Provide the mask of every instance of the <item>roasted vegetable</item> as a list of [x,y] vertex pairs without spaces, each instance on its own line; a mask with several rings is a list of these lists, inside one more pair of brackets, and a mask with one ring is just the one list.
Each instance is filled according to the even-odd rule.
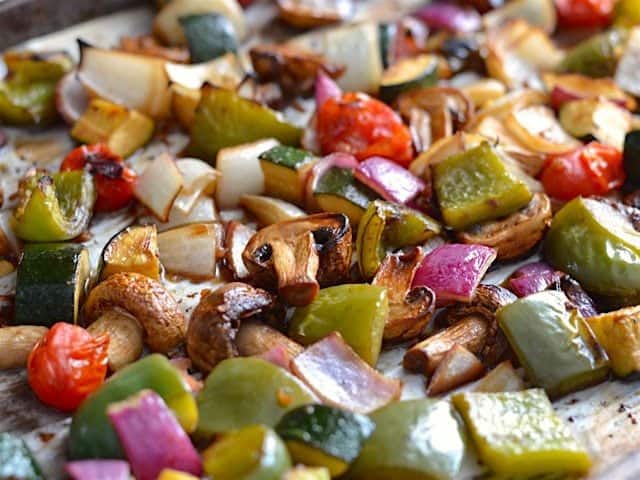
[[133,272],[142,274],[157,280],[160,276],[160,268],[158,246],[158,239],[156,227],[152,225],[145,226],[132,226],[116,234],[107,244],[102,253],[102,267],[100,275],[104,279],[115,273],[124,272]]
[[438,200],[445,222],[454,229],[461,230],[480,222],[495,219],[509,214],[528,204],[532,197],[532,193],[526,183],[516,173],[509,170],[507,166],[486,142],[468,151],[448,158],[434,166],[434,185]]
[[640,370],[640,320],[638,316],[640,312],[640,307],[631,307],[587,318],[587,322],[593,331],[598,342],[603,346],[609,357],[612,370],[618,376],[623,377]]
[[50,176],[39,172],[30,172],[20,183],[18,194],[18,204],[13,214],[12,221],[12,227],[15,234],[21,239],[34,242],[52,242],[72,239],[82,233],[88,227],[95,199],[95,191],[91,175],[82,171],[72,171],[54,174]]
[[9,326],[0,328],[0,370],[24,367],[26,366],[28,357],[33,348],[44,336],[48,330],[46,327],[38,326],[18,325],[20,326]]
[[575,439],[568,428],[555,413],[543,390],[533,389],[522,392],[494,393],[461,393],[453,396],[453,402],[470,430],[481,460],[495,473],[510,476],[526,476],[549,473],[585,473],[592,464],[587,452]]
[[187,15],[178,18],[181,25],[188,44],[192,63],[199,63],[209,61],[229,52],[235,53],[237,49],[237,44],[233,23],[225,16],[218,13],[206,13]]
[[114,309],[101,314],[99,318],[92,323],[87,327],[87,331],[95,337],[100,335],[108,334],[109,338],[109,343],[107,352],[109,367],[112,372],[116,372],[125,366],[136,361],[142,355],[144,347],[144,336],[145,332],[137,319],[130,314],[119,309]]
[[640,186],[640,130],[633,130],[625,136],[623,152],[623,166],[629,184],[635,187]]
[[635,110],[636,102],[634,98],[626,94],[616,83],[612,78],[591,78],[587,76],[576,74],[563,74],[545,73],[543,77],[547,90],[550,91],[551,102],[554,107],[558,108],[567,102],[576,100],[595,99],[601,97],[631,111]]
[[421,87],[426,87],[434,85],[438,79],[438,58],[432,55],[424,54],[415,57],[411,57],[399,60],[387,69],[383,74],[379,92],[380,98],[386,102],[390,103],[401,93],[406,90]]
[[383,287],[364,284],[347,284],[321,289],[314,301],[305,307],[296,309],[292,319],[289,332],[292,337],[304,345],[308,345],[321,339],[332,332],[337,331],[362,359],[374,367],[376,363],[380,352],[384,328],[389,312],[387,290]]
[[433,396],[440,395],[479,378],[484,374],[485,368],[479,359],[465,348],[459,345],[455,345],[446,353],[431,377],[427,389],[427,396]]
[[81,304],[85,296],[91,272],[88,250],[79,244],[51,243],[27,244],[24,249],[22,260],[18,268],[15,304],[15,316],[14,321],[16,325],[40,325],[49,327],[57,322],[64,321],[71,323],[77,322]]
[[339,22],[348,19],[352,14],[354,10],[353,2],[349,0],[325,0],[321,2],[315,2],[307,0],[278,0],[277,3],[281,19],[292,26],[298,28],[310,28]]
[[164,231],[158,235],[158,251],[160,261],[168,273],[179,275],[196,280],[215,278],[217,266],[218,238],[220,236],[218,231],[219,225],[208,223],[194,223],[186,226]]
[[39,466],[34,459],[30,450],[22,439],[9,433],[0,433],[0,478],[4,480],[43,480],[44,477]]
[[286,146],[276,146],[259,155],[260,164],[265,181],[265,192],[269,195],[301,205],[304,203],[306,178],[315,160],[313,156],[306,151]]
[[306,212],[295,205],[286,201],[280,199],[265,196],[244,194],[240,199],[240,205],[251,215],[256,219],[259,225],[266,226],[300,218],[307,216]]
[[624,51],[617,65],[614,80],[619,87],[628,93],[636,97],[640,95],[640,89],[638,86],[639,71],[638,66],[638,56],[640,53],[640,29],[634,28],[629,32],[629,37],[624,47]]
[[428,187],[424,181],[403,167],[392,161],[381,157],[371,157],[358,164],[354,172],[355,178],[376,192],[383,198],[388,201],[406,205],[417,199]]
[[[129,464],[123,460],[99,460],[92,459],[88,460],[79,460],[65,463],[65,471],[71,480],[95,480],[103,476],[113,480],[130,480],[131,474]],[[192,479],[183,479],[175,478],[173,480],[194,480]],[[172,480],[165,478],[164,480]]]
[[560,109],[559,119],[564,129],[572,135],[578,138],[593,138],[600,143],[622,149],[626,133],[631,129],[632,119],[630,113],[622,107],[602,98],[592,99],[576,100],[565,103]]
[[518,300],[498,310],[496,315],[501,327],[534,385],[542,387],[554,398],[603,381],[608,374],[609,366],[607,355],[598,344],[586,322],[572,305],[567,302],[567,298],[561,292],[543,291]]
[[559,65],[559,70],[565,72],[577,73],[596,78],[609,77],[613,75],[618,61],[622,53],[622,49],[626,40],[628,35],[625,29],[614,28],[613,29],[600,33],[589,38],[580,43],[571,49]]
[[184,185],[184,180],[176,165],[175,160],[169,152],[163,152],[155,157],[151,162],[149,162],[135,184],[133,192],[138,201],[148,208],[158,220],[164,222],[168,221],[174,203]]
[[501,392],[520,391],[525,389],[525,383],[521,377],[516,371],[510,361],[506,360],[498,365],[488,373],[474,386],[473,391],[478,392],[492,392],[497,393]]

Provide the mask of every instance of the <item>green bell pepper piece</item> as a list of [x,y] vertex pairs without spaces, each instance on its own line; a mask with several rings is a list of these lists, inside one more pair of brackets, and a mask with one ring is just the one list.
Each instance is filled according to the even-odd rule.
[[389,249],[394,249],[421,244],[430,238],[441,233],[441,225],[432,218],[417,211],[404,206],[380,200],[376,200],[370,204],[359,225],[356,242],[359,268],[364,279],[371,279],[379,268]]
[[29,449],[23,440],[9,433],[0,433],[0,480],[43,480],[43,476],[37,463],[34,459]]
[[446,224],[456,230],[463,230],[473,225],[484,221],[496,219],[510,214],[528,204],[532,197],[532,193],[525,182],[514,172],[509,169],[486,141],[478,146],[464,152],[449,157],[434,166],[434,185],[441,211]]
[[191,131],[191,141],[188,149],[191,154],[198,158],[214,161],[219,149],[273,137],[283,144],[294,146],[298,145],[302,134],[301,129],[281,119],[278,113],[259,103],[243,98],[234,91],[206,85],[202,90],[201,100],[196,110]]
[[480,458],[494,473],[517,478],[531,478],[538,474],[557,473],[584,473],[590,468],[591,461],[587,452],[575,439],[567,427],[555,413],[549,400],[542,389],[532,389],[520,392],[480,393],[465,392],[453,395],[453,403],[463,417],[474,441]]
[[70,457],[75,459],[96,458],[124,458],[124,454],[117,436],[107,417],[106,412],[109,405],[126,399],[144,389],[150,389],[159,394],[174,413],[180,423],[187,432],[193,431],[197,422],[197,408],[195,400],[180,371],[170,363],[168,359],[160,354],[152,354],[120,370],[105,382],[101,388],[87,398],[73,416],[70,429],[69,444]]
[[628,31],[622,28],[615,28],[593,36],[580,43],[571,49],[560,64],[558,68],[560,72],[576,73],[596,78],[613,76],[619,59],[621,55],[628,36]]
[[429,399],[395,402],[372,413],[370,417],[377,426],[371,437],[365,444],[359,457],[347,474],[348,479],[359,480],[442,480],[457,478],[466,451],[464,427],[448,401],[438,401]]
[[95,197],[95,189],[92,177],[89,173],[80,170],[49,175],[39,172],[34,172],[22,181],[19,188],[19,201],[12,218],[12,227],[16,235],[23,240],[35,242],[52,242],[72,239],[84,231],[87,227],[91,218]]
[[218,364],[206,379],[204,387],[197,397],[199,416],[198,432],[206,435],[227,432],[255,424],[261,424],[271,427],[275,426],[285,412],[298,406],[314,402],[315,397],[299,380],[285,370],[259,358],[246,357],[228,359]]
[[617,299],[620,305],[635,305],[640,299],[640,232],[636,231],[627,216],[606,202],[578,197],[567,204],[555,215],[544,243],[543,250],[546,260],[558,269],[572,275],[589,292]]
[[388,297],[386,288],[367,284],[346,284],[322,289],[312,303],[304,307],[296,309],[292,318],[289,333],[291,337],[304,345],[308,345],[317,341],[335,331],[340,333],[347,344],[364,360],[372,366],[376,364],[381,348],[385,323],[389,313]]
[[551,397],[555,397],[590,386],[604,380],[608,374],[609,364],[607,355],[597,342],[592,332],[576,309],[567,307],[567,298],[559,291],[544,291],[520,299],[499,309],[496,314],[499,324],[532,382],[537,386],[543,387]]

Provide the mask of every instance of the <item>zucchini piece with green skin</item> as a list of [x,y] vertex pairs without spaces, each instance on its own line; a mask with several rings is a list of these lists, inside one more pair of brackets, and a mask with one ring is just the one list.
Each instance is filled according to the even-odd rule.
[[90,276],[90,264],[88,250],[80,244],[60,243],[25,244],[23,256],[18,268],[15,301],[15,317],[14,321],[16,325],[41,325],[49,327],[59,321],[77,323],[81,301],[84,296]]
[[314,198],[321,209],[326,212],[342,213],[348,216],[352,225],[357,225],[360,221],[369,205],[375,199],[379,198],[375,192],[356,180],[351,170],[346,168],[332,167],[318,180],[314,190]]
[[124,272],[133,272],[145,275],[156,280],[160,279],[160,267],[157,230],[156,225],[135,225],[118,232],[106,245],[101,256],[102,265],[100,278],[104,279],[115,273]]
[[373,433],[376,425],[365,415],[345,411],[324,405],[308,405],[293,410],[285,414],[276,427],[276,432],[285,441],[294,461],[301,464],[328,468],[332,477],[338,476],[345,472],[349,466],[359,455],[363,444]]
[[307,151],[292,147],[279,145],[259,155],[260,164],[265,180],[265,191],[268,195],[300,205],[304,204],[305,190],[305,184],[308,172],[317,159]]
[[205,159],[210,162],[214,161],[218,151],[224,148],[252,142],[269,138],[273,138],[286,145],[294,146],[299,144],[302,133],[301,129],[281,119],[279,113],[263,105],[241,97],[237,92],[209,85],[205,85],[202,90],[201,99],[196,111],[191,130],[191,139],[188,150],[193,157]]
[[380,99],[390,104],[401,93],[409,89],[432,86],[436,84],[438,79],[438,67],[439,63],[436,57],[432,55],[425,54],[414,57],[401,59],[390,67],[383,73],[379,93]]
[[20,438],[8,433],[0,433],[0,480],[44,480],[41,470],[24,441]]
[[593,36],[585,40],[574,47],[570,50],[560,64],[558,70],[562,72],[577,73],[596,78],[613,76],[615,70],[628,36],[628,31],[622,28],[615,28]]
[[383,68],[389,68],[393,56],[393,48],[398,29],[396,24],[392,22],[383,22],[378,25],[380,49]]
[[212,60],[226,53],[231,52],[235,53],[237,50],[237,43],[234,26],[227,17],[218,13],[207,13],[205,14],[197,14],[180,17],[179,21],[183,29],[189,48],[191,63],[200,63]]

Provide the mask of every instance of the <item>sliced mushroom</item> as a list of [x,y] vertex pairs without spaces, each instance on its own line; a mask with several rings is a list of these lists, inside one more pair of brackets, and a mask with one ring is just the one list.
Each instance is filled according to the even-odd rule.
[[459,241],[469,244],[479,244],[489,246],[497,250],[497,259],[505,260],[518,257],[530,251],[543,237],[552,217],[551,202],[545,193],[536,193],[526,207],[510,215],[503,219],[479,224],[466,231],[462,232],[457,235]]
[[422,261],[423,255],[420,248],[413,248],[409,252],[396,255],[389,255],[384,259],[371,284],[387,287],[390,310],[384,329],[383,338],[385,342],[405,341],[415,338],[422,333],[432,317],[435,309],[435,294],[430,288],[422,286],[411,288],[415,271]]
[[130,314],[118,309],[113,309],[105,312],[95,321],[87,327],[87,331],[93,336],[97,336],[105,333],[109,334],[109,343],[107,352],[109,365],[110,370],[114,372],[135,361],[142,355],[143,349],[143,340],[144,332],[139,322]]
[[482,284],[478,286],[471,302],[467,304],[459,304],[449,307],[446,312],[448,327],[414,346],[406,352],[403,362],[405,368],[411,371],[432,374],[449,350],[456,345],[460,345],[479,357],[486,366],[490,367],[497,364],[508,351],[508,344],[506,339],[497,324],[495,313],[497,309],[518,299],[513,293],[499,286]]
[[92,289],[84,306],[84,317],[86,322],[90,324],[96,321],[102,316],[113,310],[120,310],[128,313],[138,321],[144,331],[144,339],[152,351],[167,353],[176,347],[183,341],[186,330],[186,320],[176,301],[162,284],[146,276],[136,273],[115,273]]
[[48,331],[47,327],[22,325],[18,326],[4,327],[0,328],[0,370],[22,367],[26,366],[28,356],[33,348],[38,342]]
[[352,240],[351,230],[348,219],[344,214],[332,214],[324,213],[275,224],[259,230],[248,243],[243,253],[243,261],[257,284],[268,289],[276,288],[283,299],[289,304],[295,306],[304,306],[312,302],[321,286],[336,284],[346,278],[351,264]]
[[339,22],[348,18],[353,14],[354,8],[354,2],[351,0],[278,0],[277,3],[281,19],[292,26],[298,28],[310,28]]
[[236,338],[236,345],[241,356],[248,356],[263,355],[277,347],[283,347],[289,356],[293,358],[300,354],[304,349],[301,345],[297,343],[276,329],[256,320],[242,322]]
[[[242,336],[242,344],[237,343],[242,324],[246,320],[268,311],[274,307],[275,299],[270,293],[243,283],[235,282],[223,286],[203,297],[192,315],[186,337],[187,352],[194,365],[203,372],[208,372],[223,360],[234,357],[250,351],[252,355],[258,350],[256,334],[247,332]],[[264,346],[263,352],[274,346],[276,333],[268,337],[261,331],[261,340],[269,344]]]
[[292,45],[280,45],[270,44],[268,45],[257,45],[251,48],[249,53],[254,70],[260,80],[264,82],[275,82],[289,95],[293,97],[299,94],[311,94],[318,72],[323,71],[334,79],[339,77],[345,70],[345,66],[337,66],[330,63],[320,55],[301,49]]

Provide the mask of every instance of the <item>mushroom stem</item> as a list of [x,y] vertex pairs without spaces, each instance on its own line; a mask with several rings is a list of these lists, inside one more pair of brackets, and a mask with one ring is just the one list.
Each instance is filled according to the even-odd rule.
[[143,330],[139,323],[133,316],[119,309],[113,309],[105,312],[93,323],[86,328],[92,336],[97,336],[105,333],[109,333],[108,360],[110,370],[114,372],[135,361],[141,356],[143,349]]
[[22,367],[26,366],[28,357],[31,351],[36,344],[48,331],[47,327],[22,325],[18,326],[6,327],[0,328],[0,370]]
[[319,265],[319,258],[315,248],[314,236],[309,232],[297,243],[296,248],[292,249],[283,242],[273,242],[272,249],[279,251],[280,255],[274,255],[274,269],[278,278],[278,290],[280,294],[291,306],[305,306],[312,302],[319,290],[319,285],[316,279]]
[[292,358],[300,354],[305,349],[300,345],[275,329],[259,321],[247,321],[242,323],[236,338],[236,345],[241,356],[253,356],[263,354],[279,346],[283,347]]
[[479,315],[469,315],[446,329],[420,342],[407,351],[403,360],[404,367],[408,370],[419,373],[425,373],[429,375],[433,373],[448,351],[456,345],[463,347],[474,354],[479,353],[485,344],[489,333],[489,327],[485,318]]

